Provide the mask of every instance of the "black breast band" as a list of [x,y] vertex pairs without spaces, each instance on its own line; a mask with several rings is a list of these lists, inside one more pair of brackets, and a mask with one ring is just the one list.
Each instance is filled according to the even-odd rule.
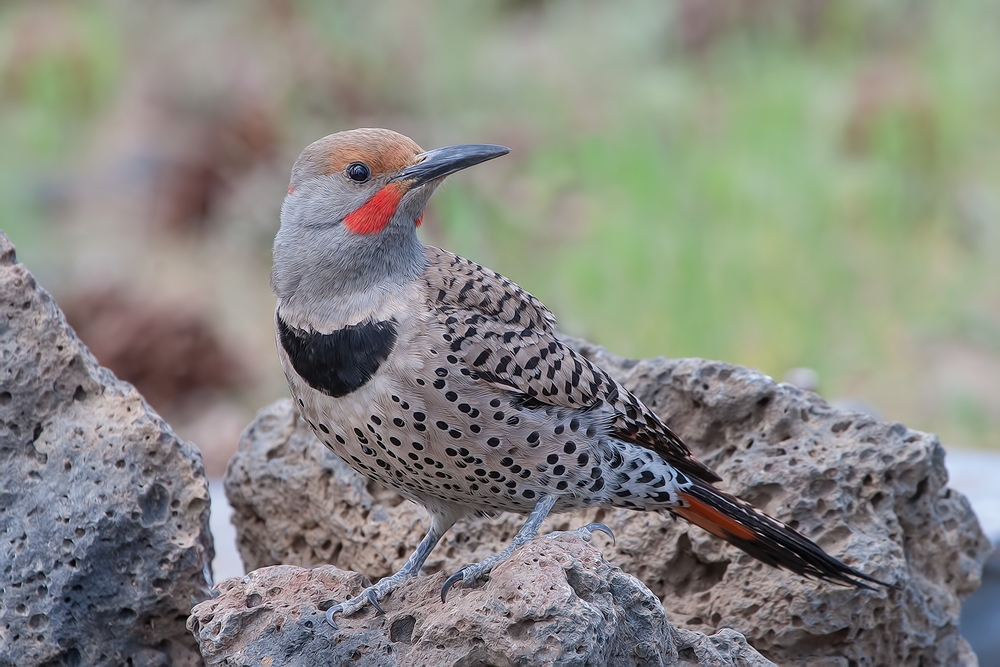
[[395,320],[371,322],[348,326],[328,334],[304,331],[287,325],[279,316],[277,320],[279,342],[288,356],[293,368],[309,386],[329,396],[338,397],[344,396],[362,387],[367,383],[393,350],[397,337],[397,324]]

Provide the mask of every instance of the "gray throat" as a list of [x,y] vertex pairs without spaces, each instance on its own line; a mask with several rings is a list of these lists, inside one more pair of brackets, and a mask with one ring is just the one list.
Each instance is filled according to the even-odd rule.
[[392,225],[375,239],[369,238],[349,249],[341,248],[339,252],[323,252],[330,247],[316,239],[298,239],[293,243],[283,242],[280,232],[275,244],[271,286],[278,299],[278,306],[283,318],[291,324],[308,329],[336,323],[354,324],[363,320],[387,298],[391,298],[423,272],[427,262],[424,247],[414,232]]

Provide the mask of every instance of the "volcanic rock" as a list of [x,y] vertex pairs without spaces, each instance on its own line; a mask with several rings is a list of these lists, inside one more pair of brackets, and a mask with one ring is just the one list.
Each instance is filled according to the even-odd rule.
[[411,579],[384,602],[385,615],[377,615],[370,609],[349,618],[337,617],[339,631],[328,624],[323,613],[334,601],[358,594],[366,584],[363,576],[328,565],[310,569],[287,565],[267,567],[251,572],[246,578],[225,580],[218,587],[219,597],[196,606],[188,622],[209,665],[312,667],[339,665],[391,667],[453,665],[623,667],[647,665],[734,667],[762,667],[774,665],[748,646],[741,634],[728,629],[708,638],[702,633],[675,629],[667,622],[660,602],[642,583],[607,563],[597,550],[570,534],[556,534],[530,542],[493,571],[490,581],[480,588],[455,591],[444,605],[438,597],[445,574]]
[[57,305],[17,260],[11,242],[0,232],[0,468],[0,665],[202,665],[195,642],[184,627],[191,606],[210,595],[209,567],[214,552],[209,528],[209,495],[200,455],[193,445],[180,441],[132,387],[101,367],[68,326]]

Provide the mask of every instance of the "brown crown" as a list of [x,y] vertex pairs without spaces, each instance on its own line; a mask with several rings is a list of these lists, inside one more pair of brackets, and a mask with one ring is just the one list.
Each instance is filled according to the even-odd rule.
[[293,188],[312,177],[342,172],[353,162],[362,162],[370,168],[373,178],[386,173],[394,173],[414,163],[414,158],[423,151],[412,139],[393,131],[377,128],[362,128],[332,134],[318,140],[306,147],[293,166],[290,187]]

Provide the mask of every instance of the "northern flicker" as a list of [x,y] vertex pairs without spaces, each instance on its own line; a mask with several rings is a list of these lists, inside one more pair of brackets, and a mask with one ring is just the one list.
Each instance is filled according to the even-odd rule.
[[[430,530],[400,571],[326,612],[328,621],[378,603],[407,577],[415,576],[443,533],[468,513],[516,512],[529,517],[508,548],[478,564],[465,566],[447,580],[441,594],[458,581],[470,586],[535,535],[547,514],[600,506],[664,512],[684,518],[768,564],[845,585],[886,584],[839,561],[793,529],[712,486],[721,478],[698,460],[663,421],[615,379],[557,339],[554,316],[540,301],[505,277],[474,262],[421,242],[416,233],[430,195],[448,174],[509,153],[505,146],[469,144],[424,151],[409,138],[384,129],[361,129],[332,134],[308,146],[294,164],[275,242],[271,286],[278,299],[275,317],[278,354],[298,411],[323,443],[357,471],[425,507],[431,516]],[[611,531],[599,523],[578,530],[588,540],[593,530]]]

